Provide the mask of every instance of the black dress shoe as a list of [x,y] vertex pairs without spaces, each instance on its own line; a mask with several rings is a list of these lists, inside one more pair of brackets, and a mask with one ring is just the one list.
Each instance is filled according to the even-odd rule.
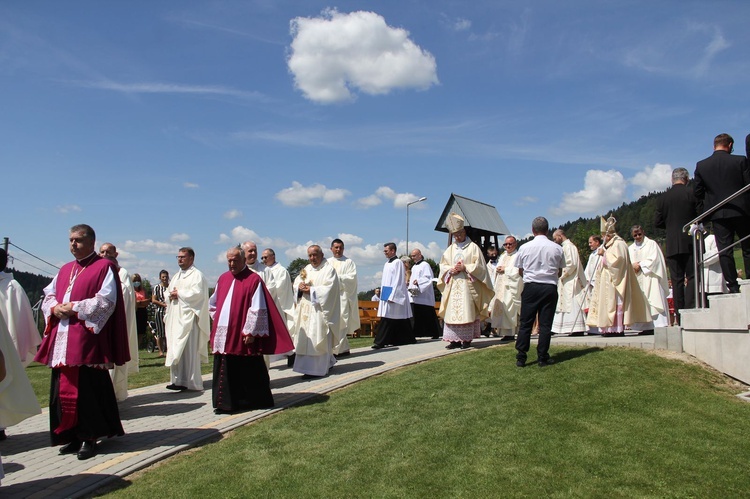
[[60,455],[73,454],[77,453],[81,449],[82,442],[76,439],[65,445],[60,448],[59,453]]
[[471,347],[471,342],[467,341],[465,341],[461,343],[461,349],[467,349]]
[[461,342],[450,342],[445,348],[450,350],[460,348],[461,346]]
[[85,460],[95,456],[96,454],[96,441],[84,441],[81,446],[80,450],[78,451],[77,456],[79,460]]
[[539,360],[538,363],[539,367],[545,367],[554,364],[555,362],[553,359],[549,358],[545,360]]
[[348,356],[351,354],[350,351],[345,351],[347,352],[342,352],[338,354],[336,354],[333,356],[337,358],[342,357]]
[[179,385],[173,384],[171,384],[166,386],[167,389],[177,391],[183,391],[187,390],[187,387]]
[[516,363],[516,367],[518,367],[522,368],[526,366],[526,365],[525,361],[519,360],[517,360]]
[[376,350],[384,348],[382,345],[374,344],[370,347],[373,349],[377,349]]

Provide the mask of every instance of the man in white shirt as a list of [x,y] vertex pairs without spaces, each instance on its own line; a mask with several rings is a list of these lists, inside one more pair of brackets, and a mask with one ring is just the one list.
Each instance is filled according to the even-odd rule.
[[532,329],[537,315],[539,319],[539,336],[537,350],[539,367],[544,367],[553,363],[548,353],[551,336],[551,329],[558,298],[557,283],[565,264],[562,247],[546,238],[549,228],[548,221],[543,217],[536,217],[532,223],[532,232],[535,238],[519,248],[516,263],[525,285],[522,294],[519,332],[516,344],[517,356],[516,367],[525,367]]

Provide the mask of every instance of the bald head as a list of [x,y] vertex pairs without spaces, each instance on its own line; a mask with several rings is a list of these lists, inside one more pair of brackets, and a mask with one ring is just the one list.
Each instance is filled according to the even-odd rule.
[[418,263],[423,259],[423,255],[419,249],[415,249],[411,251],[410,256],[414,263]]
[[118,253],[115,246],[112,243],[106,242],[101,245],[99,252],[99,256],[103,257],[118,258]]
[[257,246],[253,241],[245,241],[241,246],[245,254],[245,259],[248,266],[254,265],[256,262],[258,257]]

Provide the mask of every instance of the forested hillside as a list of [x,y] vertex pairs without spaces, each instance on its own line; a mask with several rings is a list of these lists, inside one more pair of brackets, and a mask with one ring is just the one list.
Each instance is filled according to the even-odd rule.
[[[657,198],[664,192],[656,192],[643,196],[635,201],[623,204],[619,207],[602,214],[605,218],[613,215],[617,221],[617,232],[628,243],[633,242],[629,229],[634,225],[641,225],[647,237],[656,241],[664,248],[665,230],[654,228],[654,221]],[[564,223],[558,227],[550,227],[550,238],[553,231],[559,228],[565,231],[566,235],[577,247],[583,262],[587,260],[590,253],[587,239],[592,235],[600,233],[600,220],[598,216],[590,218],[582,218]],[[528,240],[521,240],[520,244]]]
[[27,272],[19,271],[10,268],[8,269],[13,275],[15,280],[19,282],[24,289],[32,305],[33,306],[43,295],[43,289],[52,281],[51,277],[28,273]]

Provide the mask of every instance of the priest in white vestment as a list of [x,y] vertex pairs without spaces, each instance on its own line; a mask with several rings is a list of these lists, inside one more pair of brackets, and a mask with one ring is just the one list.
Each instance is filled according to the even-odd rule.
[[32,361],[41,342],[41,337],[34,319],[31,305],[24,289],[13,277],[12,273],[5,272],[7,264],[7,252],[0,247],[0,315],[5,319],[10,335],[22,364],[25,368]]
[[294,292],[291,279],[288,270],[275,260],[275,253],[273,249],[268,248],[263,251],[261,259],[265,266],[264,272],[266,276],[265,283],[267,288],[270,293],[279,312],[286,324],[288,329],[292,328],[294,320]]
[[295,280],[293,287],[297,291],[296,296],[295,319],[294,325],[290,333],[295,346],[294,371],[309,376],[325,377],[336,362],[333,352],[334,340],[338,336],[341,323],[339,280],[335,270],[324,258],[322,249],[317,245],[310,245],[307,250],[310,263],[300,273]]
[[201,363],[208,363],[208,345],[210,330],[208,284],[202,273],[193,265],[195,254],[191,247],[179,249],[177,259],[180,270],[172,278],[169,285],[169,301],[165,317],[165,329],[167,340],[167,352],[165,365],[170,367],[170,383],[166,388],[178,391],[186,390],[203,391]]
[[599,332],[604,336],[623,336],[625,328],[650,319],[648,303],[637,282],[637,278],[630,260],[627,244],[616,232],[614,217],[609,217],[606,221],[601,217],[602,234],[604,238],[604,244],[596,249],[601,259],[596,269],[595,283],[591,293],[589,312],[587,318],[587,325]]
[[565,260],[565,265],[558,281],[558,299],[551,331],[556,334],[563,334],[575,336],[583,335],[586,329],[583,306],[586,282],[583,266],[580,261],[580,257],[577,247],[567,237],[562,229],[557,229],[553,234],[553,240],[562,247]]
[[480,323],[489,316],[489,304],[495,294],[488,270],[480,248],[467,237],[463,217],[451,212],[446,221],[446,226],[453,237],[454,241],[443,253],[440,263],[440,272],[437,285],[442,294],[440,309],[438,314],[444,321],[443,341],[449,342],[448,349],[461,348],[469,348],[472,340],[480,336]]
[[106,258],[113,262],[118,271],[122,291],[126,317],[126,326],[128,333],[128,341],[131,360],[121,366],[115,366],[109,370],[117,401],[122,402],[128,398],[128,377],[130,373],[135,373],[139,372],[138,341],[136,318],[136,303],[135,292],[128,271],[119,265],[117,258],[119,254],[112,243],[104,243],[100,248],[99,253],[101,257]]
[[390,242],[384,245],[384,254],[387,259],[382,272],[380,297],[377,314],[380,319],[372,348],[378,349],[391,345],[396,346],[416,343],[410,320],[412,316],[412,311],[408,296],[405,264],[396,256],[396,243]]
[[420,249],[415,248],[410,254],[413,264],[408,286],[409,298],[412,308],[414,337],[426,336],[432,339],[438,339],[440,335],[440,324],[435,310],[434,275],[430,263],[425,260]]
[[656,242],[646,237],[641,226],[632,226],[631,232],[634,242],[629,247],[629,253],[632,265],[636,273],[638,282],[649,304],[650,312],[653,324],[645,323],[632,325],[633,330],[642,331],[642,334],[653,334],[653,327],[665,327],[669,325],[669,308],[667,298],[669,287],[666,262],[661,249]]
[[[288,331],[292,330],[294,323],[294,291],[291,278],[286,268],[276,261],[275,256],[275,251],[270,248],[265,248],[262,253],[261,260],[265,267],[263,274],[257,271],[252,269],[264,282],[269,292],[273,298],[274,303],[278,311],[285,323]],[[293,359],[294,351],[292,347],[290,351],[280,354],[268,355],[264,355],[264,359],[267,367],[270,367],[271,362],[286,359],[289,367],[293,366]]]
[[341,298],[341,323],[340,338],[334,340],[334,355],[339,356],[349,355],[350,349],[348,338],[349,334],[353,335],[361,326],[360,322],[357,293],[358,285],[356,264],[349,258],[344,255],[344,244],[342,240],[337,238],[332,241],[331,245],[332,257],[328,258],[328,262],[334,267],[338,276]]
[[2,362],[4,369],[0,370],[4,375],[0,375],[0,425],[3,429],[3,437],[5,429],[41,412],[41,408],[27,376],[24,368],[17,354],[16,347],[10,335],[7,324],[2,316],[0,316],[0,352],[3,358]]
[[513,236],[507,236],[504,245],[505,250],[498,260],[495,270],[496,276],[494,283],[494,295],[489,307],[491,314],[491,326],[503,340],[513,340],[518,331],[521,302],[521,296],[523,289],[523,279],[515,264],[517,255],[517,239]]
[[244,251],[247,265],[250,270],[258,274],[264,282],[264,284],[268,285],[267,279],[269,278],[266,265],[262,261],[258,259],[258,252],[256,243],[252,241],[245,241],[241,246],[242,250]]

